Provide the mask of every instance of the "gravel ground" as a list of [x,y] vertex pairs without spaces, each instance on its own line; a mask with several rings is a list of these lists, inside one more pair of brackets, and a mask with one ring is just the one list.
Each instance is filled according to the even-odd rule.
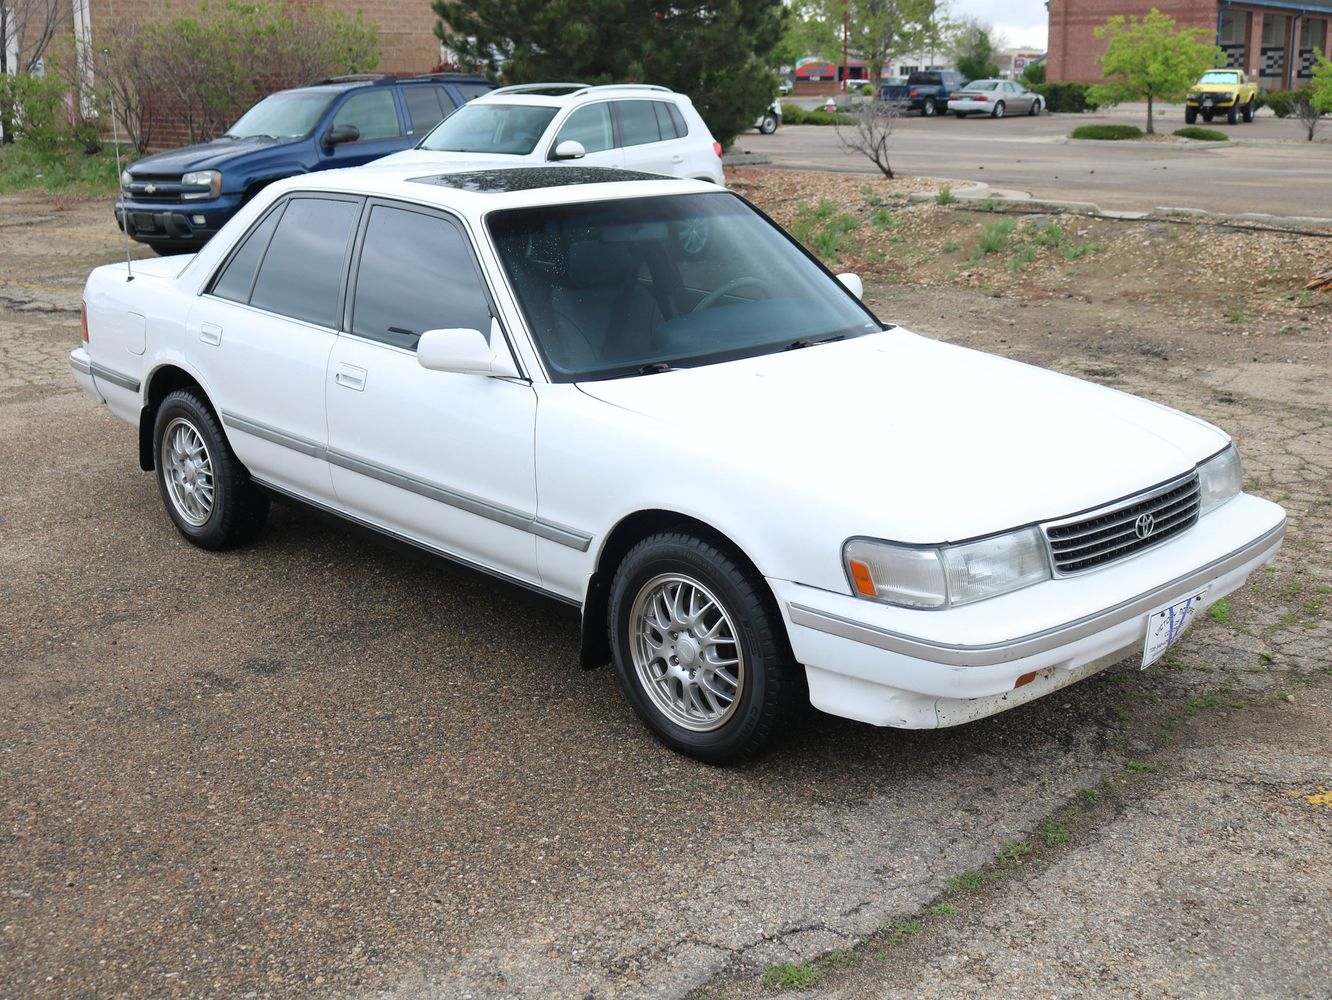
[[[1170,665],[1144,673],[1125,668],[989,721],[935,733],[884,732],[818,715],[776,754],[741,769],[706,769],[660,749],[624,707],[607,672],[577,669],[575,613],[488,580],[375,542],[284,505],[255,546],[219,556],[190,548],[170,529],[151,478],[136,468],[133,431],[76,392],[64,357],[77,339],[77,296],[88,267],[118,254],[105,205],[0,197],[0,835],[0,997],[100,996],[669,996],[742,987],[772,965],[842,949],[936,900],[957,873],[975,868],[1161,744],[1154,734],[1199,698],[1227,697],[1268,713],[1256,731],[1239,709],[1206,715],[1210,743],[1194,758],[1162,759],[1159,771],[1200,796],[1170,795],[1132,831],[1148,879],[1166,880],[1181,864],[1179,814],[1216,809],[1218,786],[1190,776],[1216,755],[1215,776],[1243,768],[1243,741],[1271,731],[1306,732],[1298,716],[1316,696],[1329,656],[1330,311],[1322,300],[1302,301],[1297,274],[1303,244],[1288,236],[1295,264],[1254,282],[1253,304],[1231,305],[1231,287],[1118,282],[1052,272],[1049,282],[973,283],[940,259],[935,283],[867,269],[871,305],[913,329],[1138,391],[1219,422],[1239,438],[1250,488],[1287,505],[1291,532],[1278,564],[1235,598],[1226,621],[1203,620]],[[1327,898],[1326,833],[1287,792],[1305,792],[1327,760],[1302,738],[1265,749],[1261,771],[1276,799],[1243,798],[1306,875],[1311,898]],[[1238,935],[1255,932],[1275,904],[1262,893],[1265,840],[1213,837],[1214,865],[1232,880],[1202,894]],[[1049,909],[1114,912],[1120,899],[1078,839],[1064,862],[1087,894],[1071,902],[1053,865],[1024,888]],[[940,946],[907,973],[963,993],[991,982]],[[1136,265],[1176,275],[1177,243],[1163,236],[1132,251]],[[1202,935],[1199,953],[1261,971],[1259,953]],[[1272,995],[1296,993],[1302,969],[1273,970]],[[961,235],[981,225],[970,216],[924,206]],[[1294,911],[1320,936],[1332,929],[1325,907]],[[1019,963],[1035,984],[1040,951]],[[993,904],[1017,906],[1003,881]],[[983,259],[988,274],[1022,274]]]

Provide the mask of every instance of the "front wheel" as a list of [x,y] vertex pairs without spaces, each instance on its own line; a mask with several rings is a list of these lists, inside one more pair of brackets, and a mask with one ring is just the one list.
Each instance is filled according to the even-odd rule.
[[1186,125],[1192,125],[1196,122],[1198,115],[1197,109],[1192,107],[1186,107],[1184,114]]
[[801,670],[790,653],[780,616],[762,580],[728,553],[709,542],[685,533],[663,533],[646,538],[632,549],[614,575],[609,604],[610,639],[618,680],[634,711],[662,742],[679,752],[708,763],[723,764],[750,757],[762,751],[789,728],[787,724],[807,698]]
[[1227,122],[1230,126],[1239,123],[1240,111],[1238,104],[1234,102],[1227,111]]
[[170,393],[158,408],[154,426],[155,467],[159,490],[170,518],[183,536],[195,546],[212,550],[231,548],[253,537],[263,526],[270,505],[266,496],[257,489],[244,467],[235,456],[212,409],[198,392],[186,389]]
[[1003,117],[1005,112],[1005,104],[1003,101],[999,101],[995,106],[992,112],[992,117],[997,119]]
[[778,124],[776,117],[771,114],[764,115],[759,125],[759,131],[763,134],[768,135],[773,134],[777,130]]
[[1029,115],[1038,117],[1042,109],[1042,102],[1038,99],[1033,100],[1029,110]]
[[1204,122],[1211,123],[1214,118],[1214,111],[1210,110],[1205,110],[1201,112]]

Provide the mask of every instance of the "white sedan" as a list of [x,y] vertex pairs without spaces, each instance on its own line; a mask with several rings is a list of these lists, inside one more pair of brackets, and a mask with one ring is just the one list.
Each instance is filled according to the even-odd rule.
[[963,118],[972,113],[979,113],[1002,119],[1007,114],[1020,113],[1035,116],[1040,114],[1044,106],[1042,97],[1016,81],[993,79],[986,79],[969,82],[949,98],[948,109],[958,117]]
[[167,514],[184,538],[207,549],[234,547],[259,534],[272,496],[286,496],[581,608],[585,666],[611,661],[633,710],[671,747],[712,763],[754,754],[785,732],[804,704],[876,725],[927,729],[984,717],[1049,693],[1131,656],[1146,667],[1179,638],[1191,619],[1276,555],[1286,522],[1280,506],[1241,492],[1240,456],[1220,429],[1162,406],[1023,364],[923,338],[879,321],[860,301],[856,276],[836,276],[740,197],[707,184],[583,166],[446,172],[342,170],[275,182],[195,256],[124,264],[96,268],[85,286],[84,342],[69,359],[82,390],[136,427],[138,461],[156,474]]

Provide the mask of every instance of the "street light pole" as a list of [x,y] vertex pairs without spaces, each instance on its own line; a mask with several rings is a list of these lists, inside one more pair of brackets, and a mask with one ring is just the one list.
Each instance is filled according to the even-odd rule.
[[842,88],[845,93],[849,93],[848,81],[847,78],[849,71],[849,0],[844,0],[844,43],[842,73]]

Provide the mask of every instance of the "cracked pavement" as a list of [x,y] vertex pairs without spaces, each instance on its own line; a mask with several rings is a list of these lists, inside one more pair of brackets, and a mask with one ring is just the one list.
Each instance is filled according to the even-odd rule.
[[[575,612],[467,572],[383,545],[284,505],[255,545],[224,555],[190,549],[168,525],[152,478],[137,469],[134,432],[76,391],[65,358],[78,339],[78,295],[88,267],[117,258],[121,246],[105,205],[0,196],[0,708],[0,998],[106,995],[218,997],[670,997],[749,988],[763,968],[842,948],[934,900],[956,873],[975,867],[1152,748],[1153,713],[1227,688],[1256,712],[1199,715],[1160,767],[1178,791],[1134,804],[1134,825],[1069,851],[1067,861],[995,900],[997,917],[955,962],[942,941],[893,987],[883,973],[872,989],[984,995],[994,983],[1031,982],[1057,995],[1129,960],[1148,972],[1121,980],[1125,995],[1190,995],[1200,978],[1153,979],[1140,922],[1081,946],[1053,932],[1027,951],[1004,928],[1048,914],[1050,925],[1142,904],[1144,923],[1185,895],[1172,872],[1216,871],[1196,892],[1213,930],[1193,936],[1196,964],[1241,962],[1251,995],[1293,995],[1311,968],[1296,934],[1272,961],[1236,942],[1272,913],[1290,914],[1321,941],[1331,928],[1324,814],[1284,794],[1331,780],[1326,741],[1302,714],[1319,711],[1332,639],[1325,588],[1332,587],[1328,312],[1315,313],[1311,330],[1218,349],[1206,332],[1157,327],[1150,302],[1043,301],[1021,328],[1007,325],[1012,302],[968,289],[870,287],[868,298],[879,312],[917,330],[1086,376],[1091,355],[1103,380],[1214,420],[1238,437],[1250,488],[1287,506],[1291,530],[1277,565],[1233,598],[1226,621],[1201,620],[1169,665],[1140,674],[1131,664],[990,720],[934,733],[883,731],[818,715],[775,754],[740,769],[707,769],[658,747],[621,701],[610,672],[578,670]],[[1301,870],[1310,902],[1283,908],[1273,893]],[[1102,336],[1109,321],[1137,325],[1137,339]],[[1091,977],[1038,978],[1041,961]],[[1219,779],[1258,775],[1272,785],[1234,787]],[[1143,352],[1168,339],[1168,363]]]

